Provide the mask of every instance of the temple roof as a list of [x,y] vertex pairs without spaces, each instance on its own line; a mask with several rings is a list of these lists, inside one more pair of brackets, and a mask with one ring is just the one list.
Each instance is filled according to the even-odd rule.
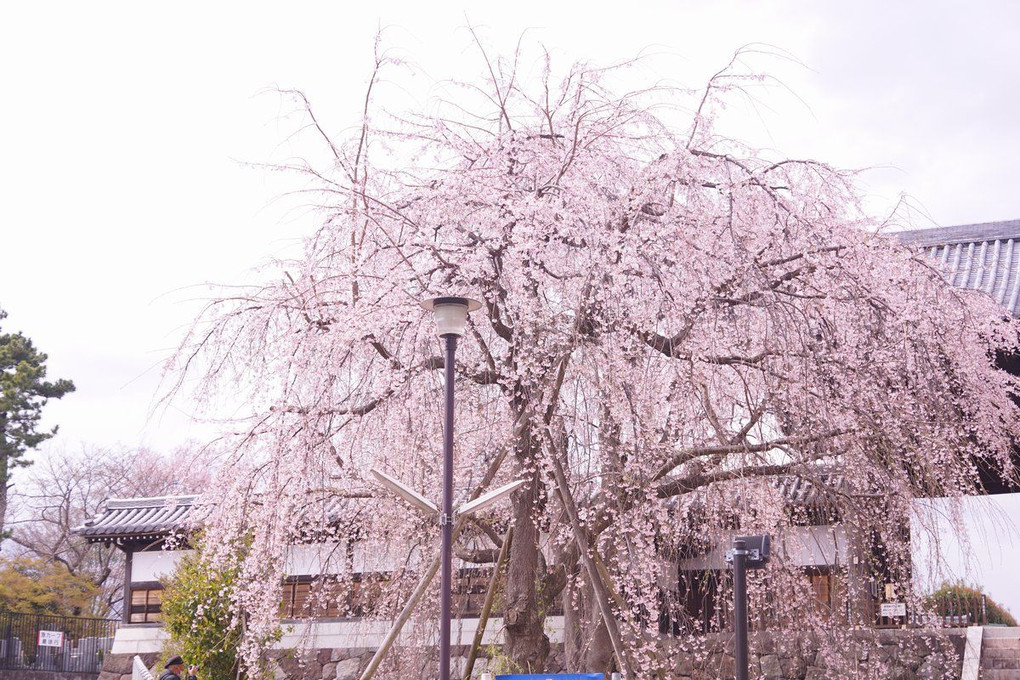
[[899,232],[894,235],[904,243],[914,245],[925,251],[931,260],[942,269],[947,282],[958,288],[984,291],[1005,307],[1015,316],[1020,316],[1020,220],[1006,221],[945,227]]
[[108,499],[99,515],[86,521],[83,525],[74,528],[73,532],[84,537],[90,542],[154,539],[162,538],[177,530],[185,528],[186,517],[198,497],[197,495],[163,497],[120,499]]
[[774,483],[786,499],[791,505],[818,508],[832,506],[832,495],[844,489],[844,478],[842,474],[834,471],[817,471],[810,479],[793,474],[774,477]]

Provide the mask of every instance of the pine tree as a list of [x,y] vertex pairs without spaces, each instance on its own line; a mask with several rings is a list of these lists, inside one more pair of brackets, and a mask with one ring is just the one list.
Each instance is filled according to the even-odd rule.
[[[47,355],[37,350],[30,339],[20,333],[0,333],[0,536],[4,535],[5,520],[12,469],[30,464],[23,455],[57,433],[57,427],[50,430],[39,430],[39,424],[43,408],[50,399],[59,399],[76,388],[70,380],[61,379],[51,382],[45,380]],[[6,313],[0,310],[0,320],[6,319]]]

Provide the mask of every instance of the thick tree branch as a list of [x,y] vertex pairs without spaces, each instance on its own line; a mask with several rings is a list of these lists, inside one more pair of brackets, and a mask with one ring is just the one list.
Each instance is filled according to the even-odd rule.
[[743,453],[760,453],[788,446],[794,447],[833,438],[847,434],[848,430],[836,429],[813,435],[781,438],[757,444],[737,443],[726,445],[696,447],[684,450],[677,453],[658,469],[650,481],[658,481],[682,464],[700,457],[724,454]]

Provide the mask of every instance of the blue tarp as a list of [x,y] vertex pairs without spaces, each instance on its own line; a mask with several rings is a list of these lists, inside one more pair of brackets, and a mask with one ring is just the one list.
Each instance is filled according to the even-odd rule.
[[496,680],[604,680],[604,675],[600,673],[582,673],[578,674],[540,674],[510,675],[496,675]]

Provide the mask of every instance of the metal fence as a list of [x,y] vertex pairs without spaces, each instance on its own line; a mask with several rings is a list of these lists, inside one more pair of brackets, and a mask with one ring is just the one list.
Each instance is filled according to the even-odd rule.
[[883,611],[884,604],[877,603],[872,604],[874,628],[926,627],[942,627],[957,628],[973,626],[981,626],[999,622],[989,619],[986,596],[976,597],[941,597],[938,602],[929,604],[929,611],[920,611],[903,607],[902,612]]
[[0,670],[20,669],[61,672],[99,673],[104,657],[108,655],[113,646],[114,636],[120,622],[115,620],[53,616],[0,612]]

